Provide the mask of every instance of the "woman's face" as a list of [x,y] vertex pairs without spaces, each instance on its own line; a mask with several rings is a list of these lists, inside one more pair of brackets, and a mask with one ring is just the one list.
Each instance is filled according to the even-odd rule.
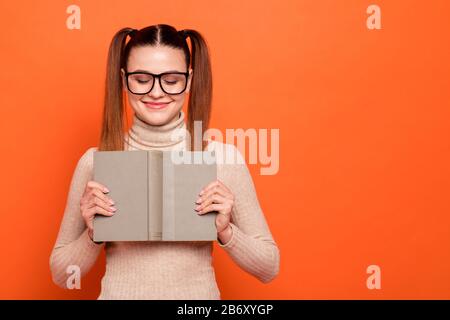
[[[176,120],[184,103],[186,94],[189,92],[192,78],[192,69],[189,69],[189,76],[187,82],[186,90],[182,93],[177,95],[165,93],[160,86],[159,81],[155,78],[152,90],[148,93],[143,95],[134,94],[127,89],[125,71],[122,67],[121,72],[123,81],[123,85],[127,92],[129,104],[140,119],[152,125],[162,125]],[[143,71],[155,74],[172,71],[186,72],[186,63],[182,49],[176,49],[165,46],[145,46],[143,47],[135,47],[131,49],[128,59],[127,72]],[[168,103],[161,108],[160,106],[152,106],[145,102]],[[145,81],[149,79],[144,77],[134,81]],[[161,82],[165,81],[161,78]]]

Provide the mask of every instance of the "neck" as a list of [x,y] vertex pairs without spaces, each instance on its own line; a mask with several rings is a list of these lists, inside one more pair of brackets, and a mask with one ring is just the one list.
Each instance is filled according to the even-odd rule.
[[185,115],[181,109],[178,118],[168,123],[158,126],[149,124],[141,119],[134,112],[132,124],[125,137],[125,146],[129,150],[141,150],[158,149],[162,150],[167,149],[171,149],[184,150],[186,145],[185,141],[186,135],[186,125],[184,121]]

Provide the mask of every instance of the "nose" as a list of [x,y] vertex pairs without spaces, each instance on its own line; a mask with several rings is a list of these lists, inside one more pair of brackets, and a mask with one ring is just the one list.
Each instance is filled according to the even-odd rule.
[[165,93],[162,89],[158,80],[159,79],[154,79],[154,82],[153,87],[149,93],[147,94],[151,97],[156,98],[161,97],[165,95]]

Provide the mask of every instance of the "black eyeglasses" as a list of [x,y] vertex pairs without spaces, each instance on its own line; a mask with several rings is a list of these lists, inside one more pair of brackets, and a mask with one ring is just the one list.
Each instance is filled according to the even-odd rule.
[[144,72],[139,71],[139,72],[125,72],[127,87],[130,92],[134,94],[143,95],[147,94],[151,91],[153,87],[155,82],[155,78],[159,79],[159,84],[163,92],[173,95],[180,94],[186,90],[189,72],[168,72],[157,74],[153,74],[148,72]]

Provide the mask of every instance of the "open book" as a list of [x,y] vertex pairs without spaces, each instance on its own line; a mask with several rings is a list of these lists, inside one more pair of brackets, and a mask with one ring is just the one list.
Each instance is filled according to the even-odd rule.
[[136,150],[132,151],[94,151],[94,180],[106,186],[110,191],[107,195],[115,201],[116,213],[112,216],[105,216],[97,214],[94,218],[94,241],[98,242],[111,241],[147,241],[151,240],[174,241],[206,241],[217,240],[217,232],[215,226],[215,217],[218,212],[210,212],[199,216],[195,210],[198,193],[211,182],[216,179],[217,169],[214,151],[171,151],[149,150]]

